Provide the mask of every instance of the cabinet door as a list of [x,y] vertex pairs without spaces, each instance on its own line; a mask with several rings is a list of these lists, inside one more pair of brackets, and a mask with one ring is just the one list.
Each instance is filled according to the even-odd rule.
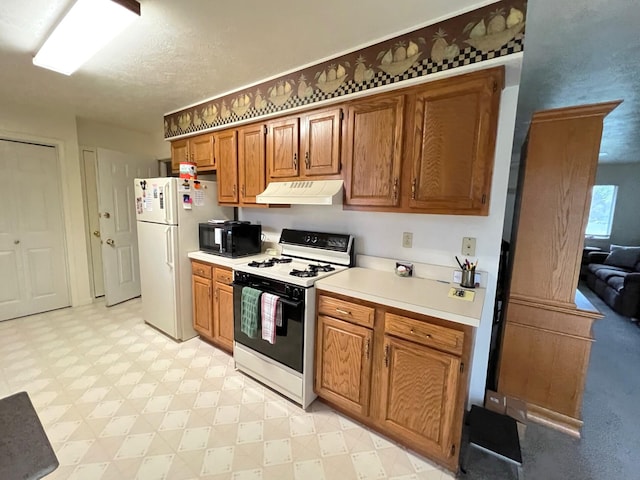
[[190,141],[190,157],[191,161],[195,162],[199,170],[211,170],[215,168],[214,149],[214,138],[212,134],[207,134],[191,138]]
[[214,141],[215,161],[218,167],[217,173],[218,189],[218,199],[220,203],[238,203],[238,193],[237,180],[238,176],[237,167],[237,155],[236,130],[228,130],[214,134]]
[[213,335],[213,321],[212,280],[195,275],[192,275],[193,318],[193,323],[194,329],[203,335],[210,337]]
[[297,177],[299,174],[299,121],[298,116],[268,123],[267,152],[267,164],[269,179],[278,179],[288,177]]
[[309,177],[313,176],[338,174],[340,170],[340,142],[341,120],[342,113],[341,109],[333,109],[310,114],[305,116],[302,128],[302,149],[301,153],[304,157],[303,170],[303,176]]
[[400,173],[402,146],[404,95],[362,101],[353,104],[349,107],[347,117],[347,130],[345,142],[346,192],[346,203],[350,205],[377,206],[399,206]]
[[266,185],[265,164],[265,126],[261,124],[243,128],[238,131],[238,161],[240,192],[240,202],[246,204],[256,204],[256,196],[264,191]]
[[233,317],[234,313],[233,308],[233,287],[216,281],[214,327],[213,331],[214,337],[218,344],[229,351],[233,349],[234,330]]
[[178,172],[180,163],[184,162],[189,160],[188,139],[182,139],[182,140],[171,141],[171,166],[173,172]]
[[423,447],[438,457],[444,460],[453,455],[452,432],[456,401],[460,361],[457,357],[422,346],[385,335],[384,340],[384,356],[381,375],[382,383],[379,400],[380,421],[386,430]]
[[496,131],[501,84],[499,77],[487,76],[468,80],[449,80],[440,87],[431,86],[423,92],[417,94],[415,103],[412,162],[409,207],[432,213],[473,214],[488,215],[490,185],[493,166]]
[[373,347],[372,336],[372,330],[319,314],[317,327],[318,339],[316,349],[316,367],[315,390],[318,395],[349,411],[362,415],[368,416],[371,367],[371,352]]

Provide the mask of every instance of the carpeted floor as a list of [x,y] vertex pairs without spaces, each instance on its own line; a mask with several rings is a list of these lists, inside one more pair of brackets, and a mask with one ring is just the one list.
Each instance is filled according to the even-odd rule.
[[[584,423],[581,440],[577,440],[563,434],[536,424],[528,425],[522,447],[524,467],[524,477],[528,480],[607,480],[611,479],[640,480],[640,413],[638,409],[640,403],[640,328],[626,318],[615,313],[585,285],[581,284],[579,288],[605,317],[594,325],[595,341],[592,350],[583,402],[583,417]],[[458,478],[466,480],[491,480],[516,479],[515,471],[507,464],[474,449],[469,459],[467,475],[460,474]]]

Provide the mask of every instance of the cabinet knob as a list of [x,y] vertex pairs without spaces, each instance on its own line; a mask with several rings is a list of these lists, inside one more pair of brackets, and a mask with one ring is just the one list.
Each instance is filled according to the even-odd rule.
[[417,180],[415,177],[412,182],[411,189],[411,197],[414,201],[416,197],[416,186]]
[[352,313],[348,311],[342,309],[336,308],[336,312],[337,312],[344,315],[352,315]]
[[305,165],[307,169],[310,169],[310,160],[309,153],[308,150],[305,154]]
[[298,168],[298,164],[297,153],[294,153],[293,160],[293,166],[294,170],[297,170]]

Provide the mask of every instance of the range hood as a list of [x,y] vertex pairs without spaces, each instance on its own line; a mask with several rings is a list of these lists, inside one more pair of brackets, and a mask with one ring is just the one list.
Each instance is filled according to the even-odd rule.
[[266,204],[321,205],[337,205],[342,204],[342,194],[343,180],[318,180],[316,181],[271,182],[264,191],[256,197],[257,203]]

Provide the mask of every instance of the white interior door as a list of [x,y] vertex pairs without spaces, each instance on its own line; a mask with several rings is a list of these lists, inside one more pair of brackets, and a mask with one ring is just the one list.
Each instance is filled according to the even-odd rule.
[[97,149],[98,177],[98,191],[105,295],[106,305],[110,306],[141,295],[134,191],[134,178],[156,177],[158,168],[156,160],[104,149]]
[[69,285],[66,258],[62,201],[56,149],[52,147],[0,140],[0,195],[0,321],[13,318],[69,306]]
[[94,297],[99,297],[104,296],[104,290],[102,250],[101,238],[97,186],[97,168],[96,151],[92,149],[83,149],[82,154],[85,189],[85,206],[87,214],[88,227],[89,231],[91,267],[92,273],[93,293]]

